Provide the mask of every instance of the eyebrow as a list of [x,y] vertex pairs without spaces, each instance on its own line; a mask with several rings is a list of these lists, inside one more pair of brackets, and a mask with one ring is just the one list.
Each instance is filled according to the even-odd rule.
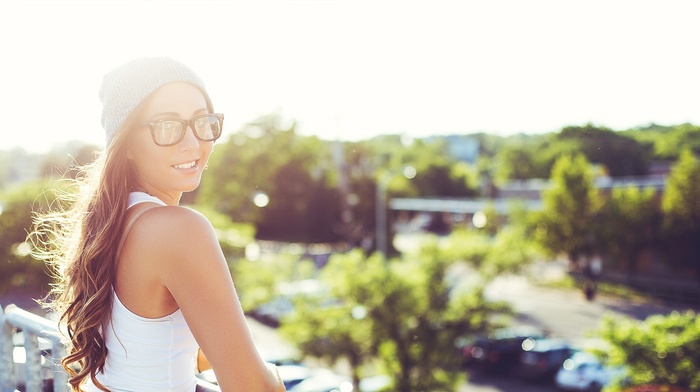
[[[181,113],[175,112],[163,112],[155,115],[151,117],[152,119],[158,117],[166,116],[170,116],[179,117]],[[194,116],[195,115],[201,112],[205,112],[209,110],[206,108],[202,108],[195,110],[192,115]]]

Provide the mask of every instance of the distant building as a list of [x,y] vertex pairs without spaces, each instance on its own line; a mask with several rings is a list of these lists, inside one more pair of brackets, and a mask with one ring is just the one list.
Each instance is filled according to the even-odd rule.
[[449,135],[447,136],[432,136],[425,139],[429,141],[440,140],[446,142],[450,155],[459,161],[467,163],[474,164],[477,162],[480,152],[480,143],[477,137],[465,135]]
[[445,137],[451,155],[460,161],[472,164],[476,163],[478,159],[480,151],[480,144],[478,138],[467,136],[454,135]]

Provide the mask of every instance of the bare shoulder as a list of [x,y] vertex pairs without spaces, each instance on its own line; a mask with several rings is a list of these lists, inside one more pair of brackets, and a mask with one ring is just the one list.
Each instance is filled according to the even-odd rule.
[[209,252],[219,250],[215,232],[209,220],[199,212],[188,208],[175,206],[165,206],[167,207],[152,208],[141,216],[132,229],[134,235],[139,241],[148,245],[149,251],[169,256],[172,261],[172,256],[186,256],[193,253]]
[[170,229],[174,229],[182,225],[194,225],[200,228],[211,228],[211,224],[205,216],[194,210],[186,207],[174,206],[163,206],[165,207],[153,208],[146,213],[139,221],[140,224],[147,226],[151,229],[165,230]]

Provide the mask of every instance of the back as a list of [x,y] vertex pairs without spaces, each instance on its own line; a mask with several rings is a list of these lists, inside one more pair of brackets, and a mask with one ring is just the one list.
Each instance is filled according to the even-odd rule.
[[[104,328],[103,333],[108,352],[103,372],[96,375],[98,381],[112,391],[176,391],[191,392],[195,390],[196,383],[195,372],[197,351],[199,347],[190,330],[180,309],[167,316],[156,318],[144,318],[130,311],[121,301],[114,289],[111,317],[111,322]],[[166,205],[162,201],[145,193],[135,192],[129,196],[129,207],[142,202],[152,202],[162,205]],[[86,385],[86,391],[99,391],[88,378]],[[128,234],[128,224],[123,237]],[[130,222],[139,218],[136,214]]]
[[[115,292],[113,299],[112,322],[106,326],[104,333],[108,353],[103,373],[97,375],[97,379],[111,391],[174,391],[193,392],[196,385],[195,370],[198,345],[191,333],[180,310],[170,315],[157,319],[144,318],[130,312],[121,302]],[[89,381],[87,391],[99,391]]]

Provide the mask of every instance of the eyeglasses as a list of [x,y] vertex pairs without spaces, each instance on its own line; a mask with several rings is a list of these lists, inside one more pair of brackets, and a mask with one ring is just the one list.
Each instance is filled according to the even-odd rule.
[[184,137],[188,126],[191,128],[196,138],[201,141],[214,141],[221,136],[224,115],[219,113],[213,113],[197,116],[189,120],[175,119],[163,119],[151,122],[144,122],[141,126],[149,126],[154,143],[159,146],[172,146],[178,144]]

